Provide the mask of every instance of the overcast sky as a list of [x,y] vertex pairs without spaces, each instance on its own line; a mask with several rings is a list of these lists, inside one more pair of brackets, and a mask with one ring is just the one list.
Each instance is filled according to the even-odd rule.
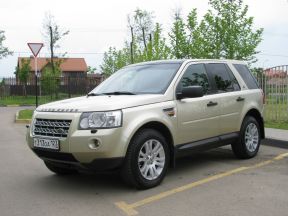
[[[53,14],[58,24],[65,29],[70,30],[70,34],[66,38],[61,41],[61,48],[56,52],[68,52],[68,57],[84,57],[88,65],[99,68],[103,54],[110,46],[115,46],[121,48],[128,33],[127,26],[127,14],[131,13],[137,8],[153,11],[155,16],[155,21],[161,23],[163,28],[167,30],[171,27],[173,10],[180,7],[185,18],[192,8],[198,8],[199,18],[208,10],[208,0],[109,0],[100,1],[92,0],[24,0],[6,0],[1,2],[0,9],[0,29],[5,31],[6,38],[4,45],[9,47],[10,50],[14,51],[14,55],[0,60],[0,77],[8,76],[12,76],[17,62],[17,57],[30,56],[30,51],[26,42],[43,42],[42,29],[42,25],[45,12],[49,12]],[[257,56],[259,60],[255,66],[266,67],[270,67],[278,65],[288,65],[288,0],[244,0],[244,3],[249,5],[249,14],[255,17],[255,28],[264,27],[263,42],[259,45],[258,50],[262,52]],[[49,52],[45,46],[40,52],[40,56],[45,56]]]

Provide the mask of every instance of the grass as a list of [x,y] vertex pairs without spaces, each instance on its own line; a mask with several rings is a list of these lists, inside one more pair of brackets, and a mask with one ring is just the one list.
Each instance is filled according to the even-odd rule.
[[32,119],[32,117],[34,110],[28,109],[24,109],[26,110],[20,110],[19,112],[18,119]]
[[[26,105],[35,106],[36,102],[36,100],[35,96],[30,96],[30,95],[26,97],[24,96],[12,96],[1,98],[0,99],[0,105]],[[67,94],[59,94],[58,98],[47,96],[39,96],[38,98],[38,102],[39,104],[43,104],[59,100],[68,99]],[[73,95],[73,97],[80,96],[78,95]]]
[[266,121],[265,123],[265,127],[270,128],[281,129],[288,130],[288,121]]

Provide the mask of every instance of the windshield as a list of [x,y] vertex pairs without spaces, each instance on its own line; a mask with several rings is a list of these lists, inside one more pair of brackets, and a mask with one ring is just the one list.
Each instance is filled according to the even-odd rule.
[[93,90],[92,90],[90,94],[111,94],[115,93],[120,94],[123,92],[123,94],[164,94],[175,74],[179,68],[181,64],[179,63],[163,63],[159,64],[150,64],[134,66],[129,67],[122,69],[118,71],[106,80]]

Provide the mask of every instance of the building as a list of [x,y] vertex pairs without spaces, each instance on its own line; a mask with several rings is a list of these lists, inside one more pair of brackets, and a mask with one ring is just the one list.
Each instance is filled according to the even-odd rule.
[[[59,63],[60,64],[61,76],[64,77],[86,77],[87,71],[87,65],[84,58],[55,58],[54,61]],[[41,78],[41,75],[45,68],[50,67],[51,67],[50,58],[37,58],[37,68],[38,74]],[[31,72],[34,76],[35,70],[35,64],[34,57],[20,57],[19,56],[17,66],[21,69],[23,61],[27,60],[26,61],[30,59],[30,64]]]

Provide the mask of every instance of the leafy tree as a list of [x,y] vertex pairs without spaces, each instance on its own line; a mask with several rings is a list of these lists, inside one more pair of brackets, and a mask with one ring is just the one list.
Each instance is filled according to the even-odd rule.
[[154,31],[153,36],[147,46],[147,52],[146,56],[144,53],[143,57],[143,61],[159,60],[164,59],[169,59],[167,58],[171,57],[171,52],[170,48],[166,45],[166,40],[162,35],[162,31],[161,27],[159,23],[156,23],[156,25]]
[[126,44],[126,46],[121,50],[116,50],[115,46],[114,48],[110,47],[108,51],[104,53],[104,56],[102,65],[100,67],[105,77],[107,77],[109,76],[121,68],[129,64],[130,58],[129,49]]
[[253,31],[253,24],[254,20],[253,17],[248,17],[248,6],[243,4],[242,0],[209,0],[209,4],[213,8],[207,12],[200,23],[192,33],[193,51],[197,50],[201,50],[197,57],[202,58],[220,58],[244,60],[248,61],[251,63],[257,61],[255,54],[259,53],[255,50],[262,39],[263,28]]
[[88,74],[95,74],[96,70],[96,68],[94,67],[88,66],[87,71]]
[[193,9],[189,14],[186,21],[182,18],[179,10],[175,12],[173,26],[168,34],[170,45],[162,35],[161,24],[154,25],[152,13],[143,10],[137,9],[133,15],[128,16],[128,25],[130,29],[131,37],[131,43],[125,42],[124,48],[119,50],[110,47],[108,51],[104,54],[103,64],[101,66],[102,72],[108,76],[124,66],[133,63],[152,60],[172,58],[201,58],[232,59],[245,60],[251,63],[258,61],[254,55],[258,53],[256,49],[262,39],[263,28],[253,30],[253,17],[248,17],[248,6],[243,4],[242,0],[208,0],[211,7],[199,22],[197,19],[197,10]]
[[21,61],[21,67],[17,66],[16,69],[16,75],[20,81],[23,85],[23,91],[25,96],[27,96],[27,82],[30,75],[31,68],[30,65],[30,58],[22,58]]
[[152,27],[154,26],[152,18],[153,18],[152,13],[138,9],[132,15],[128,16],[128,25],[130,29],[131,37],[131,43],[126,41],[123,48],[118,50],[116,48],[110,47],[108,51],[104,53],[103,62],[100,67],[103,73],[106,77],[110,75],[121,68],[132,63],[161,59],[166,59],[170,57],[170,52],[169,48],[166,44],[166,39],[162,35],[162,30],[160,24],[156,24],[154,28]]
[[181,16],[180,11],[176,11],[174,15],[174,21],[173,26],[169,34],[171,50],[171,54],[176,58],[178,59],[187,58],[188,56],[188,49],[189,43],[187,40],[188,38],[186,32],[186,27],[182,17]]
[[48,48],[49,46],[50,56],[50,60],[52,71],[52,72],[55,76],[56,74],[59,69],[60,68],[55,68],[60,65],[57,63],[55,63],[55,50],[59,48],[60,48],[59,41],[65,36],[69,34],[69,30],[63,31],[60,27],[56,22],[53,16],[49,13],[47,13],[44,19],[43,24],[43,28],[44,32],[43,33],[47,46]]
[[5,32],[1,30],[0,31],[0,59],[9,55],[13,54],[7,47],[3,46],[3,42],[6,38],[4,34]]
[[41,86],[44,94],[50,95],[50,96],[52,100],[54,93],[55,95],[55,97],[58,98],[58,92],[60,84],[60,75],[61,73],[60,66],[62,62],[59,59],[58,61],[54,61],[54,71],[53,71],[51,63],[47,64],[42,71],[41,82]]

